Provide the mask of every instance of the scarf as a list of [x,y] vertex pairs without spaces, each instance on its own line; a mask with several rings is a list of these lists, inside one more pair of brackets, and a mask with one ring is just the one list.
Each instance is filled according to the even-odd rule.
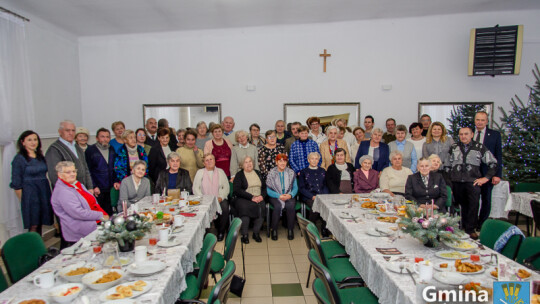
[[[89,206],[91,210],[100,212],[104,215],[108,215],[99,205],[96,200],[94,196],[90,193],[84,190],[84,189],[80,182],[78,181],[73,185],[68,183],[64,180],[60,179],[64,184],[71,188],[75,188],[78,193],[85,199]],[[95,221],[98,223],[101,221]]]
[[125,146],[127,150],[128,154],[137,154],[138,151],[137,146],[136,144],[134,148],[130,148],[127,144]]
[[[287,194],[291,192],[293,186],[295,174],[293,170],[289,168],[285,168],[284,172],[279,172],[277,167],[273,167],[268,174],[266,182],[267,186],[276,192],[280,194]],[[278,198],[280,202],[283,210],[285,202]]]
[[208,170],[204,169],[203,177],[201,186],[203,195],[212,195],[218,197],[219,197],[219,179],[218,168],[214,168],[211,182],[210,179],[210,175]]

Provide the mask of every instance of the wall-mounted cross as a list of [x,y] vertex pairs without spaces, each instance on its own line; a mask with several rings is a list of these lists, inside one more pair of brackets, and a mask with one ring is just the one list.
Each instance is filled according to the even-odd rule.
[[331,57],[331,54],[327,54],[327,50],[325,49],[324,49],[324,53],[323,54],[319,54],[319,56],[324,58],[323,68],[323,72],[326,72],[326,61],[327,57]]

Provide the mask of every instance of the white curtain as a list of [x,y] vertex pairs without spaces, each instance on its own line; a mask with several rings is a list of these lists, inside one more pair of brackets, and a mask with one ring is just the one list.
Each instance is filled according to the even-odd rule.
[[18,137],[24,130],[35,128],[31,86],[24,21],[7,13],[0,12],[0,134],[0,146],[2,146],[2,175],[0,187],[0,239],[3,244],[6,239],[23,232],[23,228],[19,202],[13,190],[8,187],[11,180],[11,162],[16,153],[15,142]]

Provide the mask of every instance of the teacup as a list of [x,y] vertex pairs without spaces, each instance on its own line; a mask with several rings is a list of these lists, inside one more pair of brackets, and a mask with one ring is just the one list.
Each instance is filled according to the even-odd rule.
[[170,232],[170,228],[168,228],[162,227],[164,228],[160,228],[158,231],[159,240],[167,243]]
[[415,273],[419,274],[419,277],[421,281],[427,282],[431,280],[433,276],[433,264],[428,261],[420,261],[422,262],[415,263],[413,267]]
[[55,282],[55,272],[51,270],[49,270],[41,273],[35,276],[33,280],[34,284],[39,287],[44,289],[49,288],[53,286]]
[[174,218],[174,226],[177,227],[182,225],[183,224],[184,216],[180,215],[175,215]]
[[135,249],[135,261],[138,263],[143,262],[147,260],[147,247],[145,246],[136,246]]

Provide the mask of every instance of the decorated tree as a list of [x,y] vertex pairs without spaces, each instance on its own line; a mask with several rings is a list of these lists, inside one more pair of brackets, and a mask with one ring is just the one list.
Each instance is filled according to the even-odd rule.
[[510,102],[512,108],[508,113],[501,107],[498,108],[502,112],[501,125],[497,125],[502,134],[503,148],[503,167],[506,181],[507,180],[514,184],[523,182],[540,183],[539,169],[540,169],[540,74],[538,66],[535,64],[535,68],[532,72],[536,80],[534,86],[527,86],[530,90],[528,101],[524,102],[516,95]]
[[469,127],[474,130],[475,126],[474,121],[475,114],[480,111],[486,111],[485,105],[475,104],[465,104],[463,105],[454,106],[452,112],[451,110],[451,115],[448,119],[450,126],[448,130],[449,135],[453,138],[455,142],[459,141],[459,129],[463,127]]

